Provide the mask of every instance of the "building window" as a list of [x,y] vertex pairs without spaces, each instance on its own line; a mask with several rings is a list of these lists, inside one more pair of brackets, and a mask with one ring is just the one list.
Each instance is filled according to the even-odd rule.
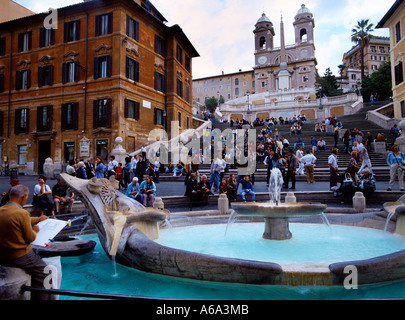
[[401,101],[400,103],[401,111],[401,117],[404,118],[405,118],[405,101]]
[[357,80],[357,78],[356,74],[352,74],[351,77],[352,80]]
[[[0,74],[0,93],[4,92],[4,74]],[[3,121],[2,118],[1,121]]]
[[125,118],[128,118],[133,119],[138,121],[139,119],[140,103],[138,102],[127,99],[125,99]]
[[190,103],[190,87],[188,86],[186,86],[186,99],[187,103]]
[[37,108],[37,132],[51,131],[52,129],[53,107],[51,106],[43,106]]
[[239,78],[236,78],[235,81],[235,85],[239,85]]
[[80,40],[80,20],[75,20],[77,21],[65,22],[64,25],[64,40],[65,44],[67,42],[76,41]]
[[18,145],[17,148],[17,161],[18,165],[26,165],[27,163],[27,145]]
[[179,79],[177,79],[177,95],[181,98],[183,98],[183,82]]
[[111,56],[109,55],[107,56],[95,57],[94,60],[94,79],[110,77],[111,75]]
[[[191,72],[191,58],[187,55],[185,55],[185,67],[188,72]],[[223,79],[219,80],[222,81],[222,80]]]
[[259,46],[261,50],[265,50],[266,48],[266,41],[265,37],[261,37],[259,41]]
[[395,67],[395,81],[396,85],[398,85],[403,82],[404,79],[403,74],[403,63],[401,60]]
[[15,134],[28,133],[29,129],[29,109],[27,108],[22,108],[24,109],[19,109],[15,110]]
[[78,107],[79,107],[78,103],[68,103],[66,104],[62,104],[61,115],[61,129],[62,131],[71,130],[77,130],[78,128]]
[[235,88],[235,96],[239,96],[239,88]]
[[109,160],[108,159],[108,140],[97,140],[96,143],[96,155],[100,157],[105,161]]
[[183,51],[181,47],[177,44],[177,59],[180,64],[183,64]]
[[307,30],[305,29],[301,29],[300,34],[301,43],[302,42],[307,42],[308,38]]
[[40,31],[39,46],[40,48],[45,47],[47,47],[55,44],[55,29],[52,28],[48,29],[44,28],[41,28]]
[[16,90],[27,89],[29,89],[30,85],[30,70],[22,70],[16,72]]
[[100,36],[110,34],[112,33],[112,27],[113,17],[112,13],[108,13],[108,14],[99,15],[95,17],[95,36]]
[[399,43],[400,42],[402,37],[401,34],[401,24],[402,23],[398,22],[395,27],[395,33],[396,39],[396,43]]
[[64,157],[65,163],[68,163],[70,160],[74,160],[75,158],[75,143],[73,142],[65,142],[64,145]]
[[138,41],[139,41],[139,23],[127,15],[127,28],[126,32],[127,36]]
[[62,82],[63,84],[76,82],[78,81],[79,71],[79,62],[77,61],[73,61],[71,62],[63,63],[62,68]]
[[166,41],[160,37],[156,35],[155,36],[155,53],[156,53],[164,57],[166,57]]
[[186,117],[186,128],[189,129],[189,123],[190,121],[189,117]]
[[154,111],[154,124],[157,125],[163,125],[163,110],[155,108]]
[[32,31],[27,32],[21,33],[18,36],[18,52],[22,52],[31,50],[32,46]]
[[6,47],[6,39],[7,38],[4,37],[0,38],[0,56],[4,56],[5,55]]
[[159,73],[160,72],[155,72],[155,90],[159,91],[163,93],[166,93],[166,76]]
[[127,78],[137,82],[139,82],[139,62],[132,59],[128,57],[126,57],[126,76]]
[[[0,136],[3,136],[4,118],[4,112],[2,111],[0,111]],[[1,148],[0,146],[0,150],[1,152]]]
[[52,85],[53,83],[53,66],[44,66],[38,68],[38,87],[46,86],[48,85]]
[[178,111],[178,124],[180,128],[182,124],[181,121],[182,123],[181,119],[182,121],[181,115],[180,111],[179,113]]
[[94,101],[93,110],[93,128],[98,128],[102,127],[111,128],[112,105],[112,103],[111,99],[99,99],[101,100],[96,100]]

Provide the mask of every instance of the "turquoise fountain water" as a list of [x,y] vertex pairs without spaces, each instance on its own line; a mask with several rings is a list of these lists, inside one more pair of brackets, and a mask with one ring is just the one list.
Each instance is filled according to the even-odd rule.
[[[358,290],[347,290],[340,286],[300,286],[294,287],[284,286],[230,284],[200,281],[156,275],[117,265],[115,270],[99,243],[93,252],[81,258],[74,257],[62,258],[63,275],[61,289],[116,294],[136,295],[180,299],[224,299],[231,300],[312,299],[316,300],[339,299],[374,299],[402,297],[405,295],[405,281],[393,282],[382,284],[359,286]],[[405,249],[405,242],[403,238],[375,230],[361,228],[334,226],[329,228],[322,224],[316,225],[291,224],[291,229],[294,233],[294,238],[287,241],[269,241],[258,237],[248,240],[254,234],[264,226],[258,224],[243,224],[235,223],[225,236],[226,225],[198,226],[198,236],[192,227],[163,230],[159,242],[192,250],[197,250],[208,253],[258,259],[266,261],[274,259],[286,265],[292,261],[305,265],[309,259],[324,263],[335,259],[337,254],[343,258],[366,258]],[[82,236],[82,239],[99,241],[96,235]],[[308,250],[309,243],[317,250]],[[191,234],[196,241],[189,241]],[[252,247],[257,247],[256,253],[252,251]],[[340,248],[330,248],[336,244]],[[315,235],[319,240],[314,243]],[[71,299],[62,296],[61,299]]]

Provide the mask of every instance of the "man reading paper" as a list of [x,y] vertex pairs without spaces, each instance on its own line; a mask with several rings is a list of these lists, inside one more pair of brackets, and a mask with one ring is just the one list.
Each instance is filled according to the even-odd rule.
[[[29,196],[29,189],[23,185],[14,186],[10,191],[10,199],[9,203],[0,208],[0,265],[20,268],[26,271],[31,277],[31,286],[34,288],[44,288],[44,281],[47,275],[44,271],[46,264],[32,249],[31,244],[35,239],[38,232],[39,228],[36,224],[41,221],[48,219],[45,215],[38,218],[31,218],[29,212],[23,209]],[[54,296],[46,294],[34,293],[31,293],[31,300],[53,300]]]

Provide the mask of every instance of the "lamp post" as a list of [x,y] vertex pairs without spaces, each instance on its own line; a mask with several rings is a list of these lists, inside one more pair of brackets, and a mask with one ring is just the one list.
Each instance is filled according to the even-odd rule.
[[359,79],[357,82],[358,96],[361,96],[361,82]]
[[319,109],[322,110],[323,109],[322,100],[322,87],[320,84],[319,86],[318,89],[319,87],[320,97],[320,104]]

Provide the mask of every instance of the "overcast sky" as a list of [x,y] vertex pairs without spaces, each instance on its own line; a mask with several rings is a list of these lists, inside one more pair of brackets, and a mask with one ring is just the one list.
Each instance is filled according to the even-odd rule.
[[[351,49],[354,44],[350,41],[351,31],[360,19],[368,19],[375,25],[380,21],[396,0],[343,0],[337,1],[321,0],[178,0],[150,0],[168,21],[169,26],[177,24],[181,27],[201,56],[193,60],[193,75],[195,79],[220,74],[237,72],[240,68],[244,71],[251,70],[254,66],[254,37],[253,32],[255,24],[264,11],[273,24],[276,34],[274,43],[275,47],[280,47],[280,18],[283,14],[286,37],[286,45],[295,43],[293,25],[294,17],[303,3],[313,13],[315,21],[315,34],[316,56],[318,63],[318,71],[322,76],[328,66],[334,74],[338,75],[338,65],[342,63],[343,54]],[[77,0],[14,0],[18,3],[37,13],[44,12],[51,8],[57,8],[80,2]],[[380,36],[389,36],[389,29],[377,29],[374,34]]]

